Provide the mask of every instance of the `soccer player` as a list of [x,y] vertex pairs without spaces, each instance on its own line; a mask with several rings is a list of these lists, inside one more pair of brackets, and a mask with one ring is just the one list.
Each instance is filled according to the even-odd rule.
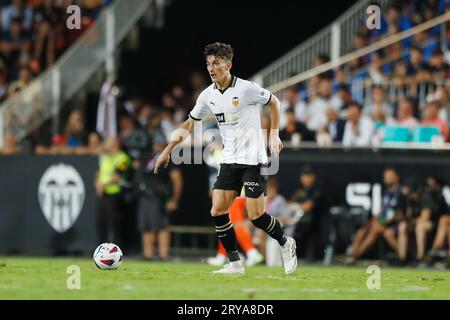
[[262,230],[279,242],[283,258],[285,274],[292,274],[297,267],[296,244],[293,238],[285,236],[278,220],[266,213],[264,207],[266,192],[266,178],[261,172],[262,166],[267,164],[268,160],[263,132],[261,128],[261,118],[257,105],[261,104],[269,106],[271,113],[271,128],[268,138],[269,149],[272,155],[278,156],[283,147],[279,135],[280,103],[278,99],[268,91],[254,83],[238,78],[230,73],[232,66],[233,50],[230,45],[222,43],[213,43],[205,47],[204,53],[207,69],[213,83],[200,94],[194,107],[190,113],[188,118],[174,133],[170,142],[159,157],[155,166],[154,173],[156,174],[161,166],[167,167],[171,153],[175,146],[181,142],[193,131],[195,122],[201,121],[203,117],[209,113],[214,113],[217,121],[224,146],[223,153],[223,159],[218,176],[213,189],[211,214],[214,220],[217,234],[227,252],[229,262],[221,269],[214,272],[221,274],[245,274],[244,265],[238,253],[235,231],[229,217],[228,210],[244,185],[248,216],[254,225]]

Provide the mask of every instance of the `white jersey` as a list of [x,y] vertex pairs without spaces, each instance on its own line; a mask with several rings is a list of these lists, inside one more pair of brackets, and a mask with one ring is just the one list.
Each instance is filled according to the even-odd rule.
[[193,119],[199,121],[209,113],[213,113],[216,118],[224,146],[222,163],[233,164],[241,164],[252,165],[265,164],[268,160],[265,139],[261,127],[261,121],[258,104],[267,105],[271,99],[271,93],[252,82],[241,79],[233,76],[232,81],[229,87],[222,91],[213,83],[200,94],[194,107],[189,115]]

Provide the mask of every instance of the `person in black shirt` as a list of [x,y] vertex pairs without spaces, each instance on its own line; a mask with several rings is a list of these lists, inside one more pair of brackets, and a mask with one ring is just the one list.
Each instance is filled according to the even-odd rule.
[[353,259],[361,257],[378,239],[382,234],[391,247],[397,252],[399,252],[398,240],[393,236],[399,231],[400,223],[404,216],[405,198],[401,191],[400,180],[399,176],[396,170],[392,168],[387,168],[384,172],[384,179],[385,189],[383,193],[382,204],[381,210],[376,216],[372,217],[366,225],[361,228],[357,232],[349,253]]
[[420,216],[420,207],[422,188],[417,181],[413,178],[409,178],[402,188],[402,192],[404,196],[405,202],[404,211],[404,215],[399,222],[397,230],[393,229],[393,230],[398,238],[398,252],[400,260],[398,265],[402,266],[406,264],[408,251],[410,234],[414,233],[415,223],[416,219]]
[[417,248],[417,260],[423,262],[426,248],[427,235],[435,229],[438,223],[440,216],[448,212],[448,206],[442,194],[443,182],[439,179],[435,177],[428,177],[426,180],[424,191],[421,198],[421,208],[420,215],[416,221],[415,229]]
[[305,124],[296,120],[295,111],[291,108],[286,109],[287,123],[284,129],[280,131],[280,139],[283,141],[290,141],[293,135],[297,133],[301,136],[301,141],[315,141],[315,132],[308,129]]
[[170,232],[168,228],[169,222],[169,214],[178,209],[183,187],[183,180],[181,170],[175,166],[170,162],[167,170],[158,175],[152,175],[158,157],[165,146],[166,141],[162,133],[158,132],[152,135],[152,154],[145,159],[143,166],[138,168],[137,176],[139,197],[138,200],[138,228],[141,233],[143,253],[145,259],[154,259],[154,243],[158,240],[159,257],[163,260],[169,259],[170,237]]

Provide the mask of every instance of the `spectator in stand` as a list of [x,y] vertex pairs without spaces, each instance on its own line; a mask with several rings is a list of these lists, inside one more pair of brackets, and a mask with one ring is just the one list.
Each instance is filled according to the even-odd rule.
[[135,120],[138,116],[139,111],[142,107],[143,103],[141,99],[137,97],[132,97],[132,98],[125,100],[123,104],[120,108],[118,112],[120,114],[126,114],[130,115]]
[[[83,14],[82,23],[82,30],[67,30],[66,25],[66,7],[74,2],[67,0],[62,1],[44,0],[28,1],[20,0],[4,1],[8,4],[1,9],[1,26],[2,38],[0,42],[0,65],[7,76],[6,80],[9,85],[14,80],[21,77],[17,75],[21,68],[29,68],[32,75],[36,75],[51,66],[62,53],[65,48],[72,43],[80,34],[86,30],[88,25],[85,20],[90,20],[90,24],[94,21],[93,17],[97,16],[101,9],[108,1],[104,3],[100,0],[85,0],[77,4],[81,5]],[[9,92],[13,93],[29,83],[15,83]]]
[[436,87],[435,91],[427,95],[427,96],[426,100],[431,102],[432,101],[438,101],[440,106],[439,113],[439,118],[440,118],[445,122],[449,123],[450,119],[450,103],[448,89],[445,85],[440,85]]
[[0,147],[0,155],[9,155],[18,154],[22,152],[21,148],[17,145],[17,143],[15,135],[11,133],[6,133],[4,136],[4,142],[3,147]]
[[76,148],[80,146],[85,146],[87,143],[87,134],[85,130],[84,118],[83,113],[79,110],[73,110],[69,115],[64,131],[64,135],[67,142],[67,146],[70,148]]
[[399,89],[405,88],[408,84],[409,83],[408,70],[407,64],[405,61],[401,60],[396,62],[395,62],[393,71],[391,75],[391,78],[395,87]]
[[2,102],[7,97],[8,91],[7,77],[4,65],[1,64],[1,59],[0,62],[0,102]]
[[[353,44],[348,51],[348,52],[352,52],[363,48],[367,46],[368,44],[368,40],[366,34],[361,31],[356,34],[353,41]],[[369,60],[368,61],[368,56],[364,56],[357,59],[354,59],[349,62],[350,71],[354,72],[359,70],[360,69],[364,66],[368,64]]]
[[22,67],[19,72],[19,79],[13,82],[9,85],[8,91],[8,95],[11,96],[18,92],[22,91],[32,80],[32,75],[30,69],[27,67]]
[[408,76],[413,77],[416,83],[421,83],[426,82],[431,80],[430,66],[425,62],[423,58],[423,54],[421,49],[417,47],[412,47],[410,50],[410,59],[407,68],[408,72]]
[[[389,61],[394,61],[398,60],[402,58],[403,51],[402,50],[402,42],[396,42],[386,47],[386,48],[382,51],[386,53],[385,56],[389,57]],[[394,24],[390,24],[388,27],[388,36],[391,36],[396,34],[400,32],[400,29],[398,25]]]
[[285,111],[287,122],[285,128],[280,131],[280,139],[283,141],[289,141],[293,140],[295,135],[298,135],[301,141],[315,141],[315,132],[310,130],[301,122],[297,121],[295,113],[293,109],[290,108]]
[[339,66],[335,71],[335,76],[333,80],[333,92],[337,92],[339,88],[343,85],[345,86],[347,82],[347,78],[345,70],[343,66]]
[[326,109],[330,104],[332,97],[332,81],[328,79],[320,79],[319,86],[318,97],[311,101],[307,108],[306,123],[308,130],[316,131],[325,127],[327,121],[326,116]]
[[327,117],[327,124],[325,128],[321,129],[317,132],[317,141],[320,146],[329,146],[333,142],[342,142],[343,137],[345,128],[346,120],[340,118],[336,110],[328,106],[326,113]]
[[371,56],[371,61],[368,70],[369,77],[373,83],[378,85],[386,82],[387,78],[383,70],[383,63],[381,53],[381,51],[377,52],[374,52]]
[[147,128],[147,132],[151,135],[161,130],[161,116],[159,112],[156,112],[150,117],[149,122]]
[[203,73],[195,71],[196,72],[192,72],[189,78],[190,93],[191,99],[189,105],[195,105],[196,99],[197,101],[198,95],[208,86],[207,81],[204,76]]
[[62,13],[57,8],[47,4],[44,4],[42,8],[39,9],[36,20],[36,31],[33,61],[33,66],[38,70],[36,71],[43,70],[53,65],[57,58],[62,52],[64,44],[63,33],[62,27],[64,23],[61,19]]
[[4,8],[1,13],[1,24],[3,33],[9,32],[12,24],[13,19],[18,18],[22,18],[22,26],[25,31],[30,32],[32,27],[33,19],[33,14],[32,10],[28,5],[25,0],[12,0],[12,3]]
[[449,127],[447,122],[442,120],[439,116],[440,104],[438,101],[433,101],[428,103],[423,111],[421,125],[426,126],[435,126],[439,128],[444,141],[447,141],[449,136]]
[[439,48],[439,43],[437,39],[437,38],[432,35],[431,36],[430,30],[426,30],[419,33],[413,36],[413,38],[411,42],[411,46],[419,48],[422,52],[424,61],[429,62],[434,51]]
[[346,109],[349,103],[352,102],[352,98],[351,91],[349,85],[345,84],[346,83],[342,83],[337,87],[337,91],[330,104],[333,109],[339,113],[343,112],[341,111],[345,109]]
[[438,81],[440,80],[442,81],[449,78],[449,75],[450,67],[447,63],[444,58],[444,55],[441,49],[436,49],[433,53],[430,59],[429,63],[433,79]]
[[151,105],[145,102],[138,112],[136,119],[137,125],[141,128],[145,129],[148,125],[148,120],[149,122],[150,117],[154,111],[154,107]]
[[13,18],[9,31],[4,32],[2,44],[2,53],[9,58],[7,58],[10,62],[13,67],[22,63],[28,60],[29,58],[31,46],[30,37],[28,33],[24,31],[22,25],[21,18]]
[[386,125],[393,125],[406,127],[412,129],[417,126],[419,122],[414,116],[414,110],[416,110],[416,105],[417,105],[415,100],[411,98],[402,98],[399,103],[396,113],[396,118],[388,117],[386,121]]
[[[328,55],[324,54],[319,54],[316,58],[314,63],[314,67],[317,67],[330,61],[330,57]],[[321,79],[325,79],[332,80],[334,77],[334,72],[333,70],[329,70],[319,74],[318,77]]]
[[97,132],[93,132],[89,134],[87,146],[81,146],[75,149],[75,154],[78,155],[94,155],[98,156],[102,154],[103,152],[103,144],[102,137]]
[[307,106],[305,102],[299,100],[299,96],[298,87],[294,85],[287,88],[283,93],[283,98],[280,105],[280,111],[281,109],[280,118],[280,124],[279,129],[281,130],[285,128],[287,121],[287,117],[286,110],[290,109],[294,110],[296,119],[301,122],[305,122],[306,116]]
[[161,113],[161,129],[163,130],[165,137],[169,140],[170,135],[176,127],[176,125],[174,117],[174,109],[170,108],[165,108]]
[[346,121],[343,137],[343,145],[347,147],[352,146],[369,146],[372,141],[372,137],[375,131],[375,127],[373,121],[368,117],[362,115],[362,107],[358,102],[353,102],[348,105],[347,110],[347,123]]
[[69,115],[67,122],[64,128],[63,134],[55,134],[51,139],[51,146],[44,145],[40,143],[36,146],[35,151],[38,154],[50,154],[54,155],[61,154],[82,154],[86,152],[85,147],[87,143],[87,134],[85,130],[84,118],[83,113],[79,110],[73,110]]
[[391,105],[386,102],[385,97],[385,93],[383,87],[380,85],[375,85],[372,89],[372,103],[364,107],[363,111],[363,115],[370,117],[377,123],[384,123],[386,119],[392,115],[392,109]]
[[124,150],[127,150],[127,147],[126,142],[135,130],[136,126],[135,122],[132,116],[128,114],[124,114],[119,117],[118,125],[119,127],[119,137]]
[[175,107],[174,120],[176,124],[180,124],[188,117],[188,113],[189,111],[186,106],[188,105],[188,99],[182,86],[178,85],[177,85],[172,88],[171,93],[172,96],[175,101]]

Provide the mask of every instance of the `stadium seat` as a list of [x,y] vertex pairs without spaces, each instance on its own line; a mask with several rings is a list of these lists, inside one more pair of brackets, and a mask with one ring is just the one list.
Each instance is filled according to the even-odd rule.
[[409,142],[410,140],[410,133],[409,129],[405,127],[393,126],[385,126],[384,131],[385,129],[384,135],[383,142]]
[[423,126],[419,126],[415,128],[415,129],[413,137],[413,142],[431,142],[433,136],[440,135],[440,131],[438,127]]

